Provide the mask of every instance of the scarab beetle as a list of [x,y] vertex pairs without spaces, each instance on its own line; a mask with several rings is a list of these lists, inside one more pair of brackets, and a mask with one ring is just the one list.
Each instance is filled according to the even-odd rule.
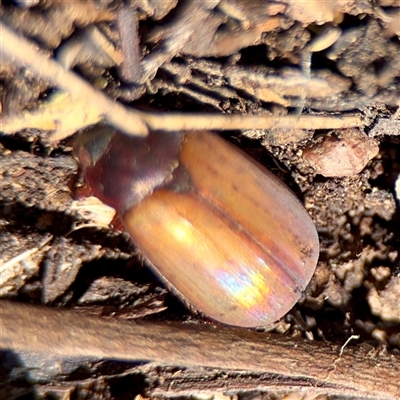
[[269,325],[287,313],[299,299],[315,270],[319,252],[319,243],[316,229],[309,215],[291,191],[265,168],[238,149],[215,134],[208,132],[152,132],[145,139],[127,136],[108,126],[95,126],[80,136],[75,147],[87,182],[95,196],[118,211],[130,236],[160,278],[194,308],[215,320],[229,325],[252,327]]

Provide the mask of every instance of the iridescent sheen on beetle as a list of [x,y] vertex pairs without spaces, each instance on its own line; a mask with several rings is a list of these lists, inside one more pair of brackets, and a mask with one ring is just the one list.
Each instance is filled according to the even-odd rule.
[[287,313],[299,299],[315,270],[319,252],[319,244],[316,229],[302,205],[289,189],[261,165],[218,136],[209,132],[181,132],[175,133],[153,132],[146,138],[128,137],[107,126],[95,126],[78,139],[76,150],[84,171],[85,177],[95,196],[118,211],[130,236],[160,278],[194,308],[215,320],[231,325],[249,327],[269,325]]

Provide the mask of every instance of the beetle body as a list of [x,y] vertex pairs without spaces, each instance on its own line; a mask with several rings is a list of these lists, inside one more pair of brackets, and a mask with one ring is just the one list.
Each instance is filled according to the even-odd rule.
[[119,211],[128,232],[139,249],[150,262],[157,274],[178,292],[191,306],[218,321],[235,326],[252,327],[269,325],[289,311],[298,300],[314,272],[319,252],[318,236],[310,217],[293,193],[266,169],[224,140],[209,132],[195,132],[168,134],[154,131],[146,138],[134,138],[123,135],[108,127],[97,127],[80,139],[77,150],[88,183],[96,196]]

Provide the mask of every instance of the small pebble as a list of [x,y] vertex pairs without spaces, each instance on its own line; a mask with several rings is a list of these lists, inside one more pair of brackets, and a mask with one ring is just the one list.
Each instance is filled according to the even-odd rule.
[[371,287],[367,295],[367,300],[371,309],[371,313],[379,317],[384,321],[396,322],[399,323],[400,321],[400,304],[398,300],[398,294],[400,291],[400,276],[393,276],[389,282],[384,289],[379,291],[375,287]]
[[368,137],[364,132],[357,128],[352,128],[339,131],[332,132],[326,135],[316,138],[313,143],[307,146],[303,153],[303,160],[314,169],[316,173],[320,174],[326,177],[342,177],[355,175],[363,170],[369,161],[377,155],[379,151],[379,146],[377,141]]

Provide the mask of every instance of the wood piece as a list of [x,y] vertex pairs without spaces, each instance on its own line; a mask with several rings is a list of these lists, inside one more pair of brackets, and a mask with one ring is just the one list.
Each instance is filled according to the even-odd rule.
[[367,399],[391,399],[400,397],[400,386],[398,378],[400,371],[400,357],[392,355],[370,354],[361,349],[347,347],[341,350],[336,346],[312,341],[297,340],[271,334],[232,328],[207,325],[186,325],[174,323],[160,323],[144,322],[136,323],[105,320],[99,318],[83,316],[71,311],[34,307],[0,300],[0,315],[1,325],[0,348],[18,351],[30,351],[50,353],[54,355],[129,360],[187,367],[209,367],[233,370],[240,370],[271,373],[274,379],[282,385],[289,380],[291,388],[296,387],[321,392],[321,388],[330,395],[344,395]]
[[39,53],[34,45],[28,41],[21,38],[14,32],[4,24],[0,22],[1,59],[6,58],[15,63],[26,66],[36,72],[39,76],[71,94],[72,98],[84,99],[90,104],[95,104],[101,115],[104,115],[107,120],[115,126],[127,131],[131,131],[137,136],[146,136],[148,130],[144,123],[140,117],[140,113],[132,109],[128,109],[121,104],[113,101],[72,72],[66,70],[59,64],[55,61]]
[[182,130],[225,130],[248,129],[310,129],[341,129],[351,127],[363,127],[366,123],[361,114],[357,113],[344,115],[306,115],[302,116],[292,115],[281,116],[271,115],[244,115],[196,113],[174,113],[143,113],[143,119],[151,130],[163,130],[167,131]]

